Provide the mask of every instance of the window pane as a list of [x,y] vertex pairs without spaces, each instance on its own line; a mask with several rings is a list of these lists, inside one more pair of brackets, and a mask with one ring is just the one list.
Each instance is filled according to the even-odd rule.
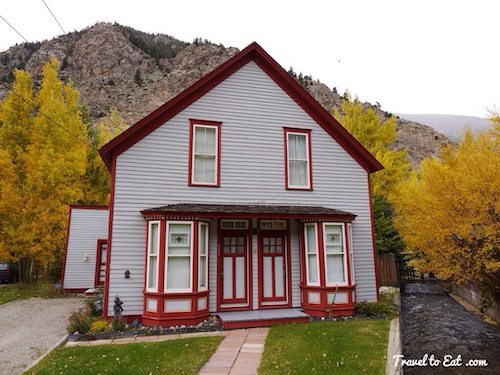
[[289,182],[291,186],[308,186],[307,177],[307,161],[301,161],[291,160],[289,164],[290,168],[290,174],[289,178],[290,180]]
[[214,155],[216,151],[215,145],[216,133],[216,129],[212,127],[196,127],[195,134],[195,145],[194,150],[196,154],[210,154]]
[[186,289],[190,287],[190,257],[168,257],[167,274],[167,289]]
[[345,280],[343,255],[339,254],[331,255],[333,254],[327,254],[327,283],[343,283]]
[[150,256],[149,259],[149,263],[148,284],[148,288],[151,289],[156,289],[157,281],[157,256]]
[[199,286],[203,288],[207,286],[206,279],[206,256],[201,256],[199,262]]
[[306,228],[306,234],[307,252],[310,253],[316,253],[316,240],[315,229],[315,225],[307,225]]
[[311,283],[317,283],[318,281],[318,274],[317,261],[317,257],[314,253],[313,255],[308,255],[308,274],[309,278],[308,282]]
[[150,244],[149,248],[150,254],[157,254],[158,252],[158,225],[157,223],[153,223],[150,227]]
[[200,225],[199,230],[199,254],[202,255],[206,254],[207,247],[206,238],[207,230],[207,226],[205,225]]
[[194,162],[194,174],[193,178],[195,182],[215,183],[215,156],[195,155]]
[[191,224],[169,224],[169,245],[180,246],[190,246]]
[[343,239],[342,226],[338,225],[325,225],[325,231],[326,253],[343,253]]
[[306,139],[306,135],[290,134],[288,136],[288,145],[289,151],[288,155],[290,159],[300,159],[304,160],[307,159]]

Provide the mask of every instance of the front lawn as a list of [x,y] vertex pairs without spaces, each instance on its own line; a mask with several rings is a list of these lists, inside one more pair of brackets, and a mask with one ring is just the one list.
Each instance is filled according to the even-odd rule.
[[154,343],[137,343],[129,344],[67,347],[58,348],[31,370],[25,374],[102,374],[170,374],[174,375],[181,374],[196,374],[214,352],[223,338],[222,336],[211,336],[195,338],[177,339]]
[[276,326],[272,327],[267,338],[261,364],[259,368],[259,375],[274,374],[339,374],[343,375],[358,374],[381,375],[385,373],[386,358],[389,327],[389,320],[344,320],[329,322],[315,322],[307,324],[295,324]]
[[0,305],[16,300],[23,299],[27,299],[33,297],[47,297],[51,292],[52,286],[48,283],[40,281],[32,284],[16,283],[12,284],[0,285]]

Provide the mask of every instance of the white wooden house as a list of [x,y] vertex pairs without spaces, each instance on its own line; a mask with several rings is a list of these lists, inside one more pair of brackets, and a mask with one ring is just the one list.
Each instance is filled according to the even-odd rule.
[[69,209],[67,232],[61,282],[64,289],[71,292],[81,292],[98,287],[102,287],[104,283],[106,267],[105,264],[106,258],[109,214],[108,216],[108,206],[93,206],[71,205]]
[[370,174],[382,168],[381,164],[365,149],[274,60],[258,44],[253,43],[231,59],[115,138],[99,151],[111,172],[111,194],[107,243],[104,307],[106,316],[113,315],[113,300],[117,294],[124,303],[124,317],[141,319],[144,324],[155,325],[195,324],[214,314],[219,315],[227,327],[259,325],[281,320],[304,320],[311,316],[352,315],[357,300],[377,301],[373,224],[370,199]]

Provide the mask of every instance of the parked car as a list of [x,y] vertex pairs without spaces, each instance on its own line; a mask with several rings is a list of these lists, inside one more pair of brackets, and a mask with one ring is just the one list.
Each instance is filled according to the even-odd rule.
[[17,267],[14,263],[0,263],[0,283],[4,282],[9,283],[13,283],[19,281],[19,276],[18,272]]

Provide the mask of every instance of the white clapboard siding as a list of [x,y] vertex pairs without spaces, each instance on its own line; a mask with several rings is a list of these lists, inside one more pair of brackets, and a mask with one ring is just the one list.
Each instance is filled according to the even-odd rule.
[[[67,242],[67,248],[63,286],[66,289],[81,289],[94,287],[94,282],[96,262],[97,242],[100,239],[107,239],[108,235],[108,209],[93,209],[72,207],[70,215],[70,223]],[[84,259],[86,254],[88,258],[87,262]]]
[[[124,302],[125,314],[142,314],[142,292],[144,281],[145,222],[140,213],[144,209],[174,203],[218,203],[319,205],[348,211],[357,215],[353,228],[357,290],[357,300],[374,300],[376,295],[367,176],[367,172],[252,61],[243,67],[185,109],[117,157],[110,274],[109,310],[113,305],[112,300],[117,293]],[[188,186],[189,118],[221,121],[221,188],[212,188]],[[285,190],[283,126],[311,129],[313,177],[314,191]],[[216,285],[212,269],[210,289],[214,295]],[[122,273],[128,268],[132,276],[126,280]],[[298,290],[294,289],[294,305],[299,299]],[[214,296],[210,295],[210,309],[214,308]],[[214,265],[213,255],[210,264]]]

